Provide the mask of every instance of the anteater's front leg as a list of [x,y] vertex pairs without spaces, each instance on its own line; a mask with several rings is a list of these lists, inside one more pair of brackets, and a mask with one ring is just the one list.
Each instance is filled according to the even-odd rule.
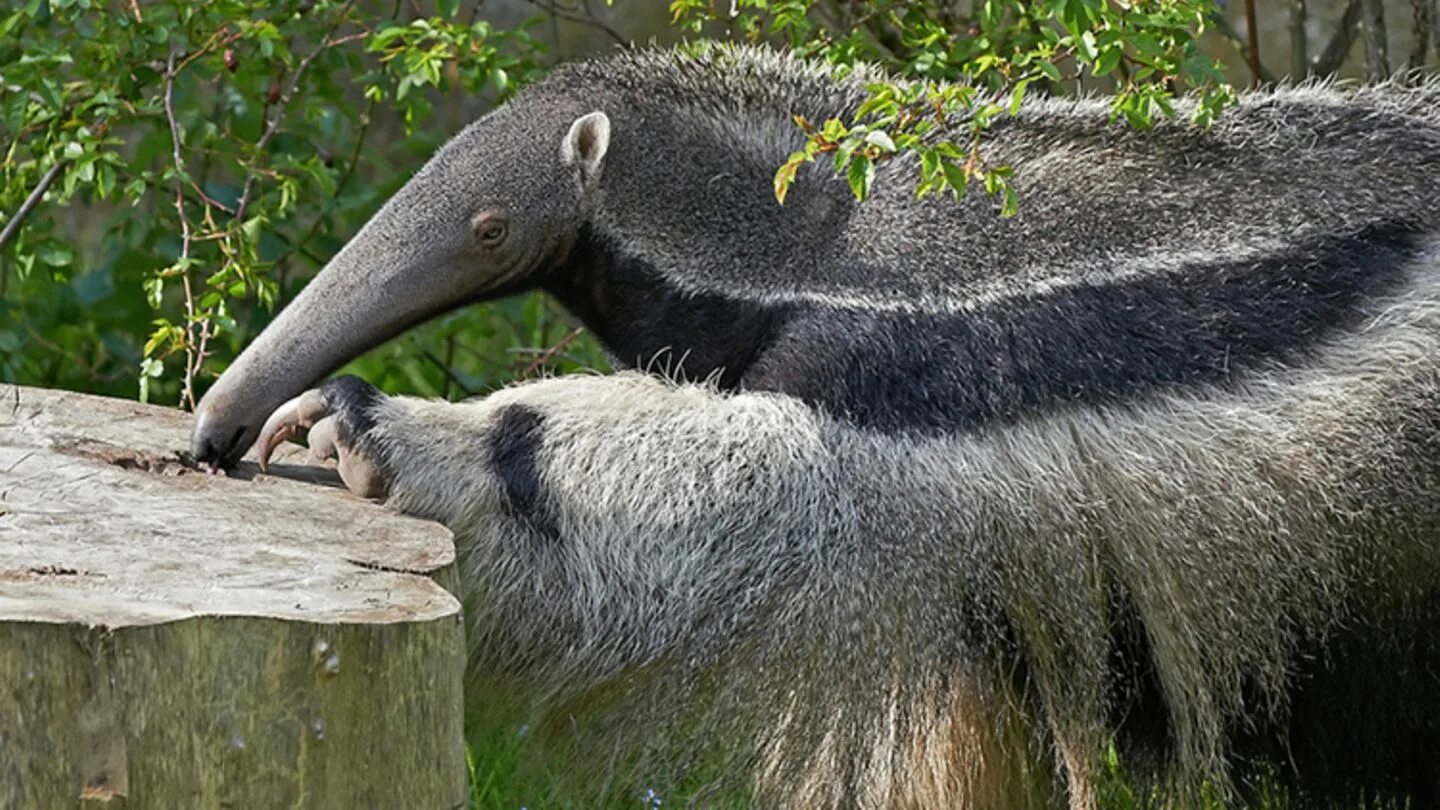
[[746,609],[767,600],[783,583],[805,582],[801,573],[852,544],[857,530],[850,492],[823,418],[799,401],[776,395],[725,395],[705,386],[674,385],[641,374],[566,377],[516,386],[479,400],[459,404],[390,397],[354,377],[336,379],[287,403],[269,420],[260,439],[262,459],[282,440],[307,427],[318,456],[338,456],[341,475],[352,490],[369,497],[388,495],[390,506],[444,523],[456,531],[473,593],[481,593],[476,654],[492,666],[583,686],[645,661],[694,633],[703,616],[743,622]]

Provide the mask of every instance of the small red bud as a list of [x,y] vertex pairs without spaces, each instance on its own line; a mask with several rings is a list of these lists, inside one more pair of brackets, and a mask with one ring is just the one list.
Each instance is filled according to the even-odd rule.
[[228,48],[223,52],[223,58],[226,69],[233,74],[239,67],[239,61],[234,49]]

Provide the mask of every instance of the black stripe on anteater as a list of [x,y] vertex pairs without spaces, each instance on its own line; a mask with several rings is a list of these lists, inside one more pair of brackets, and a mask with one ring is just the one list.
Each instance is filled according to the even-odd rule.
[[621,365],[641,364],[667,350],[676,362],[657,365],[673,377],[694,380],[716,374],[721,388],[772,391],[794,396],[861,427],[890,432],[940,432],[972,429],[1076,404],[1107,404],[1134,400],[1160,389],[1217,384],[1276,365],[1302,361],[1305,354],[1360,321],[1373,299],[1399,290],[1420,248],[1415,233],[1402,225],[1383,225],[1293,246],[1289,252],[1257,260],[1218,261],[1109,282],[1077,282],[1048,292],[1014,296],[974,311],[920,314],[789,301],[773,303],[681,290],[662,270],[623,254],[616,242],[587,230],[569,263],[549,280],[547,287],[592,329]]
[[861,427],[890,432],[939,432],[973,429],[1071,405],[1128,402],[1162,389],[1221,383],[1280,364],[1295,363],[1326,340],[1358,324],[1373,299],[1399,290],[1420,247],[1414,231],[1397,224],[1295,245],[1290,252],[1262,259],[1179,266],[1168,272],[1101,283],[1079,282],[1044,293],[1020,295],[971,312],[920,314],[795,302],[771,303],[682,290],[660,270],[621,252],[615,241],[588,231],[570,260],[546,286],[592,329],[622,366],[668,351],[683,362],[658,367],[678,378],[696,380],[716,373],[721,388],[780,392],[794,396]]
[[1299,363],[1322,343],[1358,325],[1376,298],[1400,290],[1419,248],[1413,233],[1401,228],[1373,228],[1352,236],[1326,239],[1274,258],[1179,268],[1173,273],[1098,284],[1081,283],[1046,293],[1011,299],[971,313],[921,314],[813,308],[795,317],[742,381],[742,388],[788,393],[862,427],[886,431],[939,432],[972,429],[1077,404],[1104,404],[1131,401],[1158,390],[1219,384],[1278,365]]
[[543,538],[559,539],[559,529],[543,498],[543,483],[539,457],[543,439],[544,416],[534,409],[521,405],[508,405],[501,410],[490,443],[490,459],[494,473],[500,481],[512,516],[528,524]]
[[392,468],[386,450],[374,437],[375,409],[386,397],[377,387],[354,375],[345,375],[328,380],[319,387],[320,396],[330,416],[335,420],[337,437],[340,442],[369,460],[384,480],[392,480]]

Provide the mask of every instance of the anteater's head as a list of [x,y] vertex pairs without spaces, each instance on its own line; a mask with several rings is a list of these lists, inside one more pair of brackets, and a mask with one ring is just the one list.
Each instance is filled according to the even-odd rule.
[[463,305],[533,287],[542,274],[564,261],[594,200],[610,136],[610,121],[603,112],[582,113],[563,105],[521,101],[476,122],[447,144],[374,216],[220,378],[199,403],[192,439],[193,453],[202,461],[230,466],[249,448],[272,410],[361,353],[419,323]]

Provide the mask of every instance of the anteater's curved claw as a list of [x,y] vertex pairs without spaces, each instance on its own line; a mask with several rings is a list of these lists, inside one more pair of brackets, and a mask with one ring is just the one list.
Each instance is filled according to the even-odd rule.
[[258,439],[258,460],[262,472],[268,472],[268,462],[276,447],[293,437],[302,429],[308,429],[328,415],[328,410],[318,389],[312,389],[290,400],[279,407],[267,420]]

